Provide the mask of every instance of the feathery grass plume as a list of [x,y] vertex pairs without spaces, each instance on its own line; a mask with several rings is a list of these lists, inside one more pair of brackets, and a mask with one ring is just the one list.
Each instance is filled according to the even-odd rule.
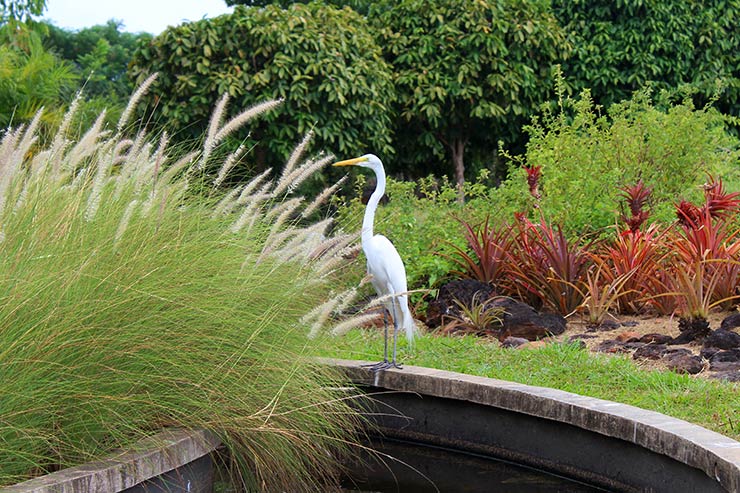
[[358,292],[357,288],[352,288],[331,298],[327,301],[318,306],[301,318],[300,323],[303,325],[311,324],[308,335],[309,338],[314,338],[319,335],[321,329],[325,327],[326,323],[333,314],[339,313],[355,300]]
[[18,158],[21,159],[28,153],[33,145],[38,141],[38,137],[36,134],[44,109],[42,106],[36,113],[24,132],[16,152],[18,154]]
[[242,191],[243,187],[237,187],[232,189],[226,194],[223,197],[214,207],[210,217],[214,218],[231,213],[236,206],[236,198],[238,194]]
[[271,221],[273,217],[278,216],[274,220],[267,235],[264,247],[260,258],[268,252],[275,250],[277,246],[288,238],[295,235],[297,228],[283,228],[286,222],[296,211],[300,207],[304,201],[302,197],[297,197],[285,201],[273,207],[269,210],[265,212],[264,216],[267,221]]
[[302,165],[294,170],[286,176],[281,177],[276,186],[273,193],[276,198],[284,192],[293,190],[308,178],[333,161],[334,155],[328,155],[322,158],[308,160]]
[[219,171],[216,177],[213,182],[213,188],[218,188],[223,182],[228,174],[233,168],[237,163],[246,149],[246,146],[243,144],[237,148],[237,150],[230,154],[224,162]]
[[[62,153],[68,142],[66,135],[70,125],[79,107],[82,96],[82,91],[78,91],[66,112],[59,127],[56,132],[49,148],[50,156],[55,157]],[[59,163],[61,159],[53,161],[52,170],[52,174],[58,177],[59,169]]]
[[333,218],[327,218],[322,221],[303,228],[292,227],[280,232],[270,233],[267,238],[260,259],[268,255],[285,261],[298,260],[305,262],[311,261],[313,269],[318,273],[319,266],[325,263],[327,259],[315,255],[316,251],[321,251],[326,247],[322,246],[327,243],[326,234],[327,229],[333,222]]
[[210,157],[214,148],[218,143],[216,140],[216,136],[223,120],[223,115],[229,99],[228,93],[224,93],[221,98],[217,103],[212,113],[206,133],[206,137],[203,146],[203,151],[200,159],[195,169],[198,170],[202,170]]
[[139,201],[135,199],[129,203],[122,216],[115,234],[114,241],[115,245],[119,243],[125,232],[135,210],[139,205]]
[[[0,143],[0,202],[17,205],[15,212],[0,208],[0,342],[0,488],[34,475],[96,459],[169,426],[209,429],[222,439],[246,490],[318,491],[337,477],[331,451],[346,449],[359,422],[356,414],[335,390],[341,380],[332,370],[311,364],[313,351],[299,320],[328,296],[332,284],[314,273],[328,262],[332,246],[321,247],[307,238],[324,236],[329,220],[317,224],[289,220],[300,215],[301,200],[278,202],[266,173],[220,202],[228,216],[212,214],[217,200],[186,191],[189,171],[198,164],[196,153],[187,154],[170,165],[167,135],[154,140],[142,131],[133,137],[124,135],[128,114],[114,134],[103,130],[101,117],[75,143],[58,134],[47,148],[37,149],[35,129],[10,129]],[[239,235],[227,234],[240,214],[246,218]],[[231,203],[244,205],[245,211],[226,212]],[[264,255],[266,245],[274,245],[274,251]],[[303,239],[303,253],[298,249],[297,238]]]
[[158,73],[154,73],[147,78],[134,92],[127,105],[120,117],[116,129],[117,133],[121,133],[128,122],[136,106],[140,100],[148,91],[150,87],[158,77]]
[[186,154],[175,162],[175,163],[169,166],[166,171],[163,172],[161,176],[161,181],[165,183],[169,183],[174,180],[179,173],[186,168],[191,165],[192,165],[194,160],[197,156],[199,152],[193,151]]
[[285,243],[290,238],[294,237],[296,233],[290,229],[284,229],[277,232],[272,232],[268,235],[268,239],[263,247],[261,254],[256,261],[259,262],[268,257],[279,257],[278,251],[281,245]]
[[7,132],[2,139],[2,145],[0,145],[0,216],[3,213],[8,197],[11,186],[21,168],[22,159],[18,157],[23,155],[17,151],[17,146],[23,130],[22,126],[16,130]]
[[74,173],[80,166],[82,160],[90,156],[94,155],[98,148],[99,144],[99,139],[105,138],[110,132],[101,130],[105,120],[105,110],[98,117],[94,123],[74,146],[64,158],[60,170],[62,172]]
[[304,219],[308,217],[343,185],[347,178],[347,176],[345,175],[333,185],[325,189],[314,198],[311,203],[305,207],[301,214]]
[[153,174],[153,182],[156,186],[156,184],[163,162],[166,158],[166,149],[169,143],[169,136],[166,130],[161,135],[157,150],[155,151],[154,158],[155,163],[154,164],[152,172]]
[[352,258],[358,254],[361,249],[361,245],[357,244],[349,245],[351,243],[356,241],[358,235],[348,235],[344,240],[348,244],[341,248],[335,247],[331,253],[332,254],[323,254],[322,257],[326,260],[314,268],[317,275],[322,278],[325,278],[333,274],[338,269],[347,263],[347,258]]
[[8,129],[2,136],[2,140],[0,140],[0,157],[3,159],[0,162],[0,173],[5,173],[11,161],[11,157],[16,148],[21,135],[23,132],[24,128],[21,124],[17,129]]
[[[237,200],[237,205],[244,205],[249,201],[249,197],[258,186],[262,185],[263,180],[269,175],[273,168],[268,168],[263,172],[255,177],[244,187]],[[270,186],[272,186],[271,182],[267,182],[269,183],[263,185],[263,189],[258,194],[262,193],[266,193]]]
[[216,145],[224,140],[229,135],[237,130],[254,118],[263,113],[270,111],[283,103],[284,99],[280,98],[281,99],[272,100],[257,104],[243,111],[231,119],[222,127],[219,130],[213,138],[214,145]]
[[269,182],[264,184],[255,193],[249,194],[242,192],[237,200],[238,205],[242,197],[246,206],[241,214],[238,218],[232,225],[230,229],[234,233],[238,233],[249,223],[251,224],[246,228],[249,234],[254,223],[252,220],[255,218],[258,211],[263,202],[270,199],[272,195],[269,190],[273,183]]
[[281,179],[287,176],[292,172],[302,156],[306,148],[313,137],[314,133],[313,130],[309,130],[305,135],[303,139],[294,149],[284,167],[281,175]]
[[360,327],[370,322],[378,320],[381,315],[378,313],[366,313],[345,320],[337,324],[331,328],[332,335],[339,336],[345,335],[349,331],[354,328]]
[[312,256],[326,241],[326,232],[328,228],[333,222],[333,218],[326,218],[326,219],[297,230],[292,236],[275,254],[285,261],[298,257],[306,258],[310,260]]
[[[85,218],[86,221],[92,221],[95,217],[99,208],[104,187],[108,183],[113,162],[113,158],[111,153],[102,153],[99,158],[98,168],[88,197]],[[111,143],[106,143],[101,147],[107,147]]]
[[278,203],[265,212],[265,219],[271,222],[273,218],[277,216],[277,218],[272,222],[274,231],[275,230],[279,229],[291,215],[293,215],[298,208],[304,203],[304,197],[293,197],[295,198],[288,199]]
[[335,257],[351,256],[357,253],[361,250],[361,244],[357,243],[360,238],[360,232],[350,233],[334,234],[334,236],[328,237],[315,249],[310,253],[310,258]]

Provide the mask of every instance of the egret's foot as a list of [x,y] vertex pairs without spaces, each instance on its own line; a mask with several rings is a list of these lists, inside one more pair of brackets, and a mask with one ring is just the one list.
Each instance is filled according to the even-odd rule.
[[371,371],[375,372],[383,370],[392,369],[390,368],[399,369],[404,368],[396,362],[392,361],[385,360],[378,363],[367,365],[360,365],[363,367],[367,368]]
[[382,361],[377,363],[371,364],[366,364],[360,365],[362,368],[366,368],[372,371],[377,371],[377,370],[386,368],[390,363],[386,358]]

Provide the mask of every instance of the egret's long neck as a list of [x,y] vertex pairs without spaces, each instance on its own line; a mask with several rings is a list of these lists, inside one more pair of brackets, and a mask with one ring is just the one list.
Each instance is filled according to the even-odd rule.
[[363,244],[368,241],[373,237],[373,226],[375,213],[380,200],[384,194],[385,190],[386,180],[384,169],[382,167],[375,171],[376,175],[376,188],[368,201],[364,216],[361,235]]

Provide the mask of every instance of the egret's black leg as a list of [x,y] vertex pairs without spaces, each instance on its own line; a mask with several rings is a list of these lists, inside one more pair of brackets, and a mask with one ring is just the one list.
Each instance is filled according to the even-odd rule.
[[397,345],[398,322],[397,321],[395,303],[392,302],[394,331],[393,332],[393,356],[391,361],[388,360],[388,325],[387,321],[388,311],[384,309],[384,360],[378,363],[367,365],[361,365],[374,372],[391,368],[403,368],[396,363]]
[[391,362],[389,363],[389,367],[398,368],[403,368],[396,363],[397,351],[397,347],[398,325],[397,306],[396,308],[397,300],[395,299],[392,300],[393,318],[394,329],[393,334],[393,353]]
[[383,362],[388,362],[388,316],[389,314],[387,308],[384,308],[383,314],[384,322],[384,358]]

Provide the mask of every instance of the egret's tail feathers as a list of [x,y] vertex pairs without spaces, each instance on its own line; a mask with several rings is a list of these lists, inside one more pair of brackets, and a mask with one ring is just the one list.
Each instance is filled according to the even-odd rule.
[[406,337],[408,341],[409,347],[413,346],[414,339],[417,331],[415,322],[407,305],[402,305],[402,315],[401,326],[405,331]]

